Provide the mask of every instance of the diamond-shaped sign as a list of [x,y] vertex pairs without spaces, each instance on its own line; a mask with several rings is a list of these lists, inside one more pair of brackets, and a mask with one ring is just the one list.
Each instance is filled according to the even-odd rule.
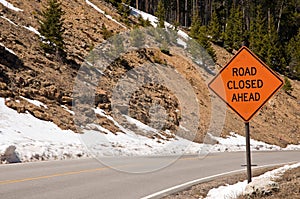
[[247,47],[242,47],[231,60],[209,84],[209,88],[215,92],[222,100],[226,102],[228,106],[232,108],[244,121],[249,121],[256,112],[278,91],[283,84],[283,80],[253,53]]

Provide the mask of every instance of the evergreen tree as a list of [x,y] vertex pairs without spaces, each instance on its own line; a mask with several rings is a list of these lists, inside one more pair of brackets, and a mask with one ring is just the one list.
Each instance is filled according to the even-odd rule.
[[229,17],[227,21],[226,20],[225,30],[223,34],[224,46],[228,51],[232,51],[233,43],[233,37],[232,37],[234,33],[234,8],[232,7],[230,16]]
[[232,49],[230,48],[238,50],[242,45],[244,40],[243,23],[243,19],[242,12],[239,6],[236,9],[233,5],[230,11],[230,13],[229,20],[228,18],[224,34],[224,43],[226,48],[230,50]]
[[198,16],[196,15],[194,16],[193,17],[192,23],[191,25],[190,36],[193,38],[197,38],[200,30],[201,24],[201,22]]
[[300,27],[298,30],[298,34],[291,39],[288,45],[288,61],[287,59],[288,65],[288,75],[293,78],[300,79]]
[[264,61],[271,67],[275,70],[279,72],[284,72],[285,68],[284,65],[285,65],[282,55],[281,57],[282,51],[282,50],[281,46],[279,42],[279,37],[275,26],[273,22],[273,17],[270,17],[271,22],[270,25],[268,32],[266,35],[267,38],[265,40],[266,46],[265,48],[267,49],[266,56]]
[[64,41],[63,36],[65,29],[64,31],[63,25],[64,21],[63,18],[64,12],[61,7],[61,3],[56,0],[48,0],[48,2],[47,6],[44,11],[43,10],[41,14],[42,18],[40,21],[40,24],[39,31],[42,37],[41,47],[47,52],[52,53],[56,53],[56,55],[61,56],[59,57],[64,56]]
[[210,22],[208,28],[209,32],[208,32],[211,37],[211,39],[213,42],[217,42],[220,41],[221,37],[221,26],[219,22],[219,19],[216,12],[213,12],[211,21]]
[[267,36],[266,38],[267,33],[266,24],[266,20],[262,12],[262,7],[260,6],[258,6],[256,10],[256,15],[254,19],[252,20],[250,24],[249,41],[250,44],[249,47],[257,56],[263,60],[266,56],[267,54],[266,43]]
[[196,16],[193,17],[193,19],[190,34],[190,36],[196,40],[203,48],[207,50],[208,54],[211,56],[214,61],[216,61],[216,55],[214,50],[211,45],[211,44],[207,35],[207,29],[205,26],[201,26],[201,24],[200,19]]
[[164,27],[165,17],[165,10],[164,5],[162,0],[161,0],[158,2],[157,11],[156,10],[155,14],[158,19],[158,27],[160,28],[164,28],[165,26]]
[[293,88],[291,84],[291,83],[287,77],[284,77],[284,83],[285,81],[283,88],[283,89],[286,93],[291,94],[289,93],[293,91]]
[[124,23],[128,25],[129,24],[129,20],[128,18],[130,14],[131,9],[130,9],[129,5],[130,5],[131,0],[123,0],[119,3],[118,4],[118,11],[122,18],[121,19]]

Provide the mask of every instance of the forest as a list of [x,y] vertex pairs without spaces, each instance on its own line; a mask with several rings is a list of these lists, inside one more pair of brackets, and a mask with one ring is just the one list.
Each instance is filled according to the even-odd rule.
[[161,20],[165,20],[184,30],[189,31],[190,36],[194,38],[207,49],[210,54],[214,57],[214,53],[210,44],[214,43],[223,47],[230,52],[237,50],[244,45],[248,47],[255,53],[268,65],[278,72],[290,78],[300,80],[300,0],[224,0],[126,0],[106,0],[114,5],[129,4],[133,7],[155,15]]

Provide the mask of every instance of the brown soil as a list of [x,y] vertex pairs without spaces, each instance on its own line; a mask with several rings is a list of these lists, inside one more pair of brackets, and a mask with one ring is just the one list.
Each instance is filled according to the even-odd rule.
[[[125,28],[110,20],[92,8],[83,0],[68,0],[62,1],[63,8],[66,13],[65,18],[65,24],[66,30],[65,37],[67,57],[67,61],[63,62],[53,55],[45,54],[39,46],[39,39],[33,32],[26,30],[23,26],[31,26],[38,30],[38,14],[41,10],[45,2],[33,0],[23,1],[12,0],[9,2],[24,10],[23,12],[16,12],[8,9],[0,4],[0,15],[8,18],[18,25],[16,26],[0,17],[0,42],[14,51],[16,55],[9,53],[0,46],[0,96],[7,98],[6,105],[21,112],[28,111],[38,118],[55,122],[60,128],[76,130],[74,126],[73,116],[60,106],[65,105],[71,108],[74,79],[81,64],[92,48],[103,41],[102,23],[106,26],[109,31],[116,33],[130,29],[130,27]],[[110,89],[114,86],[121,74],[127,71],[126,66],[135,67],[148,63],[154,63],[167,64],[175,68],[192,86],[198,99],[201,118],[200,124],[197,128],[198,133],[195,141],[202,142],[209,125],[211,114],[211,108],[209,92],[205,80],[196,71],[194,65],[182,55],[177,54],[173,50],[170,55],[163,54],[157,49],[149,49],[145,51],[128,53],[110,68],[120,68],[116,70],[111,70],[113,74],[110,79],[106,79],[97,91],[97,106],[110,112]],[[251,138],[284,147],[288,144],[299,144],[300,140],[299,124],[300,114],[300,83],[296,81],[291,81],[294,89],[289,95],[282,90],[271,99],[258,113],[251,121]],[[168,107],[167,112],[169,118],[164,129],[177,130],[180,123],[182,107],[177,102],[172,91],[162,87],[160,89],[152,85],[148,85],[137,93],[132,101],[132,112],[135,118],[146,123],[150,116],[147,108],[150,102],[160,103],[164,107]],[[232,131],[244,136],[244,123],[233,111],[228,110],[222,136],[226,136]],[[214,46],[217,54],[219,68],[225,65],[233,55],[227,52],[222,47]],[[121,18],[117,13],[115,9],[108,4],[98,1],[91,1],[120,22]],[[20,95],[32,99],[37,99],[47,104],[48,109],[37,107],[19,98]],[[98,122],[114,132],[118,131],[117,127],[103,118],[98,118]],[[135,26],[134,19],[130,18],[131,27]],[[142,99],[137,96],[144,96]],[[20,99],[20,103],[15,102]],[[143,105],[138,108],[138,104]]]

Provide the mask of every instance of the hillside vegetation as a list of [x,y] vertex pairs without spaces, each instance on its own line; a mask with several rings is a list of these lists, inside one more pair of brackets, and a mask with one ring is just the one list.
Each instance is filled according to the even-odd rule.
[[[0,46],[0,97],[6,98],[6,105],[20,112],[29,112],[37,118],[53,122],[63,129],[69,129],[78,132],[74,125],[73,115],[65,110],[61,105],[71,107],[74,82],[79,68],[91,50],[110,36],[121,32],[128,31],[147,22],[128,15],[128,11],[121,4],[102,2],[103,1],[67,0],[61,1],[64,23],[63,22],[64,31],[63,36],[65,57],[59,60],[56,53],[45,52],[41,45],[41,35],[31,30],[40,28],[41,11],[45,9],[48,1],[38,1],[34,0],[22,1],[10,0],[9,2],[24,11],[15,11],[0,4],[0,43],[4,46]],[[147,63],[160,63],[167,64],[175,68],[193,87],[198,99],[201,118],[197,136],[195,141],[202,142],[209,126],[211,114],[211,103],[207,86],[203,78],[196,74],[195,65],[189,60],[174,51],[165,54],[159,49],[152,48],[127,53],[119,57],[105,72],[106,77],[97,90],[95,105],[110,113],[111,90],[120,77],[131,69]],[[296,80],[290,80],[292,90],[286,92],[282,90],[267,103],[251,122],[251,138],[284,147],[288,144],[299,144],[300,140],[299,124],[300,114],[300,83]],[[172,92],[166,88],[147,85],[142,90],[134,95],[131,104],[131,113],[133,117],[145,123],[149,121],[150,116],[148,108],[152,102],[159,102],[164,107],[168,107],[167,111],[169,118],[164,128],[172,131],[178,128],[180,124],[180,114],[175,111],[182,108],[176,101]],[[235,51],[236,47],[230,46],[231,50],[226,47],[224,37],[220,36],[221,44],[217,41],[210,42],[207,37],[202,41],[198,33],[203,29],[202,24],[194,33],[195,38],[204,44],[214,53],[217,67],[224,66],[230,59]],[[243,135],[244,131],[243,121],[232,111],[228,109],[222,136],[226,136],[232,131]],[[120,131],[120,129],[104,118],[99,117],[97,122],[113,132]],[[22,96],[32,99],[36,99],[46,104],[48,108],[36,106],[19,97]],[[88,1],[102,9],[106,13],[101,13],[91,6]],[[290,74],[286,66],[279,64],[286,69],[278,70],[284,74]],[[210,25],[208,20],[205,25]],[[155,5],[151,9],[155,11]],[[10,48],[13,52],[6,50]],[[191,25],[191,19],[188,23]],[[294,38],[295,34],[290,39]]]
[[[272,1],[266,0],[259,1],[239,0],[213,0],[186,0],[182,1],[174,0],[139,0],[130,2],[132,6],[150,13],[177,25],[191,30],[191,36],[196,39],[204,46],[209,49],[210,54],[214,57],[214,53],[207,41],[208,40],[222,46],[230,52],[237,50],[243,45],[247,46],[272,68],[278,72],[291,78],[299,80],[300,76],[300,2],[299,0],[276,0]],[[105,0],[114,4],[118,4],[122,0]],[[158,9],[160,4],[162,8]]]

